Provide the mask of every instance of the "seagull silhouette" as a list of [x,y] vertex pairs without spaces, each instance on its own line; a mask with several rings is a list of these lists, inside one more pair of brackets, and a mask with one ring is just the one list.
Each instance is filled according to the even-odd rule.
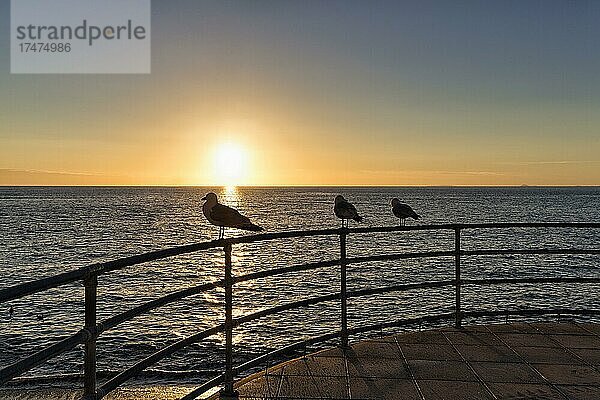
[[205,202],[202,207],[204,215],[210,223],[219,227],[219,239],[224,238],[225,228],[227,227],[251,231],[264,231],[261,227],[252,223],[248,218],[240,214],[237,210],[219,203],[216,194],[211,192],[201,199],[206,201]]
[[[334,212],[336,216],[342,220],[342,227],[348,227],[348,223],[350,219],[360,223],[363,219],[358,213],[354,205],[349,202],[342,196],[338,195],[335,199]],[[346,222],[344,225],[344,220]]]
[[401,225],[404,226],[406,225],[406,218],[412,218],[416,220],[420,218],[420,217],[409,205],[401,203],[398,198],[394,198],[391,202],[393,214],[401,220]]

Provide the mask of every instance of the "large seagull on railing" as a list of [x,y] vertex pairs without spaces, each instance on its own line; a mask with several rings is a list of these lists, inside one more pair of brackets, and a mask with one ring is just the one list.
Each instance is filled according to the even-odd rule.
[[391,203],[392,209],[393,214],[401,220],[401,225],[404,226],[406,225],[406,218],[412,218],[416,220],[420,218],[420,217],[409,205],[401,203],[398,198],[394,198]]
[[252,223],[249,218],[240,214],[237,210],[219,203],[216,194],[211,192],[201,199],[206,201],[205,202],[202,207],[204,215],[210,223],[219,227],[219,239],[223,239],[226,227],[252,231],[264,231],[261,227]]
[[363,219],[358,213],[354,205],[349,202],[342,196],[338,195],[335,199],[334,212],[336,216],[342,220],[342,227],[348,227],[348,223],[350,219],[360,223]]

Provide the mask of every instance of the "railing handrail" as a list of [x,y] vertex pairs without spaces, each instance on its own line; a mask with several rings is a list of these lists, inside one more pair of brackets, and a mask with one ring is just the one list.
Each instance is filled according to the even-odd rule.
[[[348,346],[348,335],[368,331],[374,327],[400,326],[414,320],[408,319],[364,327],[347,328],[347,299],[397,291],[455,286],[456,298],[454,317],[456,326],[460,326],[463,316],[496,315],[501,311],[461,312],[461,285],[521,284],[536,283],[600,283],[600,278],[590,277],[502,278],[484,279],[462,279],[460,275],[460,261],[463,256],[534,255],[600,255],[600,249],[551,248],[462,250],[460,241],[461,231],[468,229],[559,228],[600,228],[600,223],[560,222],[528,223],[482,223],[344,228],[278,232],[236,237],[184,245],[93,264],[49,277],[0,289],[0,303],[15,299],[77,281],[83,281],[86,289],[85,293],[86,319],[83,329],[57,343],[0,370],[0,382],[21,373],[70,348],[82,343],[86,345],[85,370],[85,392],[89,398],[100,398],[144,369],[183,347],[216,333],[224,331],[226,336],[226,372],[212,381],[225,384],[224,394],[234,397],[233,379],[236,373],[255,364],[263,356],[234,368],[232,361],[232,330],[241,324],[280,312],[329,301],[340,300],[342,311],[341,330],[334,334],[321,335],[321,338],[340,336],[342,348]],[[225,323],[184,338],[156,352],[118,374],[100,387],[96,387],[95,372],[96,338],[103,332],[146,312],[184,298],[219,287],[225,288]],[[225,251],[225,279],[206,283],[177,291],[147,302],[97,323],[96,318],[96,307],[97,277],[102,274],[143,263],[219,247]],[[235,318],[231,317],[233,285],[241,282],[293,272],[337,266],[341,267],[340,292],[295,301],[268,308]],[[246,244],[270,240],[333,235],[340,236],[340,258],[269,269],[238,276],[232,276],[231,250],[233,244]],[[375,262],[439,257],[455,257],[455,276],[454,280],[417,282],[349,291],[346,290],[346,267],[358,263]],[[354,257],[346,257],[346,235],[355,234],[424,231],[430,230],[449,230],[455,232],[453,250],[397,253]],[[449,313],[420,317],[421,321],[434,321],[447,318]],[[598,315],[599,310],[588,310],[582,315]],[[543,310],[532,310],[531,315],[544,314]],[[500,312],[519,314],[519,310],[505,311]],[[309,343],[319,338],[313,338],[302,342]],[[184,398],[190,398],[198,389]],[[282,348],[272,352],[279,354]]]
[[70,271],[0,289],[0,304],[5,302],[81,280],[90,274],[103,274],[131,266],[199,251],[223,247],[228,244],[242,244],[279,239],[337,235],[344,230],[348,234],[381,233],[428,230],[486,229],[529,228],[600,228],[600,223],[568,222],[512,223],[480,223],[448,224],[436,224],[405,226],[392,226],[353,228],[341,228],[306,230],[297,230],[242,236],[196,243],[172,247],[99,263],[95,263]]

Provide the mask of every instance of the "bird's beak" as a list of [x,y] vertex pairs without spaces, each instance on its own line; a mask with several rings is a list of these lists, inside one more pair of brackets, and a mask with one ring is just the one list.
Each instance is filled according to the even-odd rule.
[[202,200],[207,200],[206,196],[201,199]]

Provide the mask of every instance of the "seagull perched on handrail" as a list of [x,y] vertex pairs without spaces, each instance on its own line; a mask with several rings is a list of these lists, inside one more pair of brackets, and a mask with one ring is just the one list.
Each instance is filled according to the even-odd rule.
[[406,225],[406,218],[412,218],[416,220],[420,218],[420,217],[409,205],[401,203],[398,198],[394,198],[391,202],[393,214],[401,220],[401,225],[404,226]]
[[[349,220],[351,219],[357,222],[361,222],[363,219],[358,213],[354,205],[349,202],[341,195],[337,195],[335,199],[334,212],[336,216],[342,220],[342,227],[348,227]],[[344,226],[344,221],[347,223]]]
[[264,231],[261,227],[252,223],[248,217],[244,216],[234,209],[230,207],[218,203],[217,195],[211,192],[201,199],[206,201],[205,202],[202,207],[204,215],[210,223],[219,227],[219,239],[223,239],[226,227],[252,231]]

